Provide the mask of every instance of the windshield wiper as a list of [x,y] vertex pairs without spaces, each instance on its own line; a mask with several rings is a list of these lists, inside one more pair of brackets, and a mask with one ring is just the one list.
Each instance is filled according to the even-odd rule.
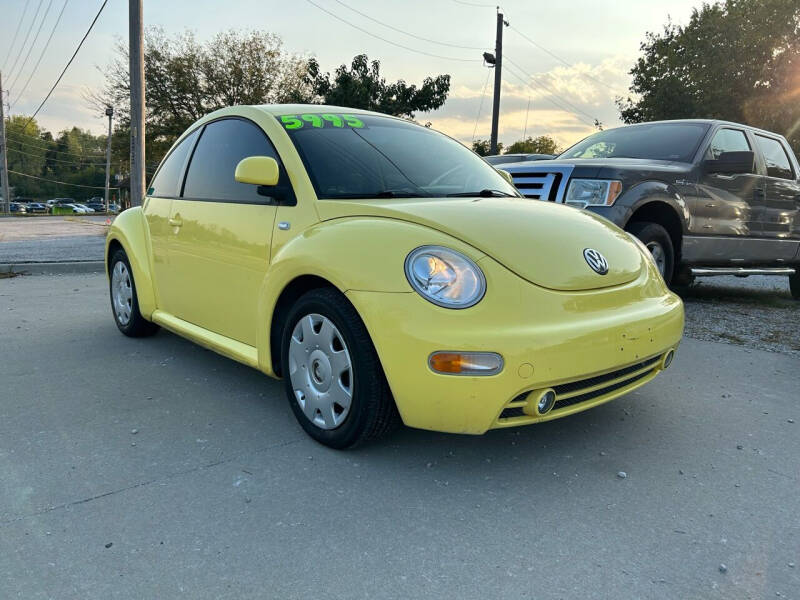
[[333,199],[371,199],[406,198],[429,197],[429,194],[400,190],[394,190],[388,189],[375,192],[365,193],[355,193],[330,196]]
[[455,193],[447,194],[447,197],[517,197],[513,194],[508,193],[500,190],[488,189],[484,189],[479,191],[473,192],[469,192]]

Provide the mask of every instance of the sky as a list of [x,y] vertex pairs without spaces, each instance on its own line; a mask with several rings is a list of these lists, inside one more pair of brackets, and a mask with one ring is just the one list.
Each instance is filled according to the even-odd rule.
[[[490,137],[494,71],[483,66],[482,51],[494,51],[497,6],[485,0],[233,0],[220,1],[200,0],[144,0],[144,26],[160,26],[169,34],[191,29],[201,41],[227,29],[268,31],[280,35],[288,52],[316,57],[324,70],[331,71],[361,52],[380,61],[382,76],[419,85],[426,77],[446,73],[451,75],[451,89],[444,107],[428,113],[417,113],[416,118],[464,142]],[[564,148],[594,131],[593,122],[598,118],[606,128],[620,125],[614,98],[628,93],[629,71],[639,55],[639,47],[648,31],[660,31],[668,19],[685,24],[700,0],[574,0],[570,2],[535,0],[506,0],[500,7],[510,26],[504,29],[504,62],[498,139],[506,145],[526,136],[551,135]],[[73,52],[103,2],[99,0],[3,0],[0,15],[0,67],[12,114],[30,114],[40,103]],[[98,134],[105,131],[107,121],[86,101],[86,94],[101,87],[117,40],[128,41],[128,1],[110,0],[73,63],[37,118],[42,127],[54,132],[76,125]],[[63,6],[65,10],[46,52],[41,53]],[[12,49],[10,44],[21,21],[20,31]],[[383,22],[393,28],[377,24],[366,17]],[[38,70],[33,68],[42,55]]]

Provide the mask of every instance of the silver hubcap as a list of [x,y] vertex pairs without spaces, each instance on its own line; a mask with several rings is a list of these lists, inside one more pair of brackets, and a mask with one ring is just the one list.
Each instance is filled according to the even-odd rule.
[[111,284],[112,301],[115,315],[120,324],[124,326],[128,324],[131,317],[133,292],[131,280],[129,272],[126,266],[122,261],[118,261],[113,268]]
[[306,417],[316,426],[326,430],[334,429],[343,423],[349,413],[353,392],[353,375],[349,352],[339,331],[329,319],[319,314],[310,314],[301,318],[294,328],[290,342],[289,355],[289,376],[295,398]]
[[664,276],[666,264],[666,253],[663,247],[660,243],[653,241],[646,243],[646,246],[651,253],[658,269],[662,276]]

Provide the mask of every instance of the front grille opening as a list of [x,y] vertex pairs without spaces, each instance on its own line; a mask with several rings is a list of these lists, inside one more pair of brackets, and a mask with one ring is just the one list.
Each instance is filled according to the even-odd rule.
[[506,408],[501,412],[500,417],[502,419],[514,418],[518,417],[529,416],[524,413],[523,407],[514,407],[510,408]]
[[653,371],[650,370],[612,385],[562,400],[557,399],[553,408],[554,411],[560,409],[587,401],[606,395],[623,388],[649,375]]
[[[604,383],[618,378],[655,364],[661,359],[657,356],[622,369],[594,377],[564,384],[558,385],[553,387],[557,396],[559,396]],[[569,400],[573,405],[574,403],[571,397]],[[560,403],[557,399],[556,406]]]

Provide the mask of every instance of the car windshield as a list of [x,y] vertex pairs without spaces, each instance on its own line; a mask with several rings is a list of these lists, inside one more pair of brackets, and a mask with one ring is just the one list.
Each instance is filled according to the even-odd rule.
[[571,159],[582,158],[631,158],[685,162],[690,162],[710,125],[702,123],[655,123],[630,126],[599,132],[584,139],[567,150],[558,157]]
[[518,196],[516,190],[499,173],[459,142],[425,127],[394,118],[359,114],[296,114],[278,116],[297,149],[320,199],[419,197],[439,197],[465,195],[485,196],[489,195]]

